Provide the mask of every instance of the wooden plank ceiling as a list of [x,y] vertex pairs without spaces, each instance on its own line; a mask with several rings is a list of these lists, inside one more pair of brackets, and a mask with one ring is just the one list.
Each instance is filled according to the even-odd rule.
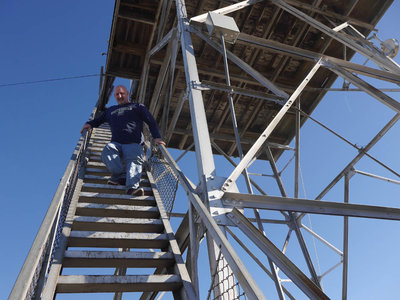
[[[177,23],[175,1],[127,0],[116,0],[107,56],[106,74],[110,76],[123,77],[140,81],[146,53],[164,37]],[[285,44],[343,59],[344,55],[343,46],[326,35],[267,1],[262,1],[256,4],[230,14],[235,20],[241,33],[279,42]],[[375,0],[285,0],[290,4],[331,28],[348,20],[364,35],[368,35],[393,1]],[[289,94],[296,88],[313,66],[314,62],[252,45],[238,40],[235,44],[226,46],[229,50]],[[171,131],[170,126],[171,120],[186,89],[182,57],[178,52],[171,100],[169,106],[164,104],[168,100],[167,84],[165,84],[158,100],[152,100],[153,93],[167,49],[166,45],[150,59],[148,80],[143,101],[148,108],[155,106],[152,112],[164,131]],[[243,95],[234,97],[237,120],[244,153],[246,152],[282,106],[278,103]],[[215,90],[203,91],[203,96],[211,139],[229,155],[237,156],[227,97],[225,92]],[[216,84],[225,84],[224,70],[222,56],[197,36],[192,34],[194,49],[197,59],[200,81]],[[310,115],[326,93],[320,88],[329,88],[337,77],[326,68],[320,68],[309,84],[307,89],[301,94],[301,109]],[[168,143],[168,147],[184,149],[193,143],[188,101],[185,101],[178,120]],[[289,144],[295,133],[295,112],[290,110],[267,141],[285,145]],[[231,84],[236,87],[266,94],[272,94],[235,65],[230,63]],[[238,2],[237,1],[185,0],[189,18]],[[347,60],[355,53],[347,48]],[[164,111],[168,111],[167,120],[162,121]],[[273,154],[278,155],[282,152],[275,149]],[[107,100],[105,95],[102,100],[104,105]],[[307,120],[303,117],[302,124]]]

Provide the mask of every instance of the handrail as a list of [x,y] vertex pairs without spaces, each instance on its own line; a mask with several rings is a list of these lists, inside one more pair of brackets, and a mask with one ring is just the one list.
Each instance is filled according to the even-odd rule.
[[175,175],[180,179],[179,181],[181,185],[185,190],[191,203],[198,213],[200,219],[206,228],[208,233],[209,233],[220,248],[223,255],[249,299],[256,299],[260,300],[265,299],[265,297],[240,259],[217,224],[211,216],[205,205],[203,203],[200,198],[195,192],[189,181],[180,169],[167,150],[165,146],[159,144],[159,147],[164,157],[168,162]]
[[[26,299],[28,293],[33,281],[41,259],[46,253],[49,240],[52,240],[52,233],[56,234],[57,230],[53,230],[57,224],[58,216],[65,200],[66,191],[77,168],[79,168],[81,161],[84,156],[83,154],[86,150],[87,144],[92,133],[87,131],[81,136],[73,153],[62,178],[48,209],[23,265],[8,299],[11,300],[17,300]],[[51,252],[46,254],[52,256]],[[38,277],[36,282],[40,281]]]

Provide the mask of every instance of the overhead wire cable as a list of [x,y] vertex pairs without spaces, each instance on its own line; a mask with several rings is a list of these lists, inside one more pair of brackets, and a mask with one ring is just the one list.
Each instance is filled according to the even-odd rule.
[[33,81],[27,81],[23,82],[13,83],[0,84],[0,87],[4,87],[22,85],[33,84],[40,83],[49,82],[66,80],[84,78],[100,76],[100,74],[91,74],[89,75],[83,75],[67,77],[57,78],[48,79]]

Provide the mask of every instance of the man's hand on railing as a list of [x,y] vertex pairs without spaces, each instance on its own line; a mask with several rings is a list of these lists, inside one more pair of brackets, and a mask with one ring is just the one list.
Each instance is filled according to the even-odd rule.
[[164,145],[164,146],[166,145],[164,141],[160,138],[157,138],[153,139],[154,146],[155,145]]
[[89,130],[93,128],[92,127],[90,124],[86,123],[85,123],[82,128],[80,132],[82,134],[83,134],[85,130]]

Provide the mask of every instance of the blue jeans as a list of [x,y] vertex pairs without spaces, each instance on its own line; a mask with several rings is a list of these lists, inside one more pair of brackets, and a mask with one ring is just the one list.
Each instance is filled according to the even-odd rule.
[[[125,178],[124,174],[126,171],[126,187],[128,189],[132,188],[136,190],[139,186],[139,182],[141,177],[143,160],[143,149],[142,145],[134,143],[130,144],[122,144],[115,142],[109,142],[104,148],[102,152],[101,159],[111,173],[112,174],[111,179],[116,180],[120,178]],[[122,163],[121,158],[122,158],[125,164],[126,170],[125,169]]]

